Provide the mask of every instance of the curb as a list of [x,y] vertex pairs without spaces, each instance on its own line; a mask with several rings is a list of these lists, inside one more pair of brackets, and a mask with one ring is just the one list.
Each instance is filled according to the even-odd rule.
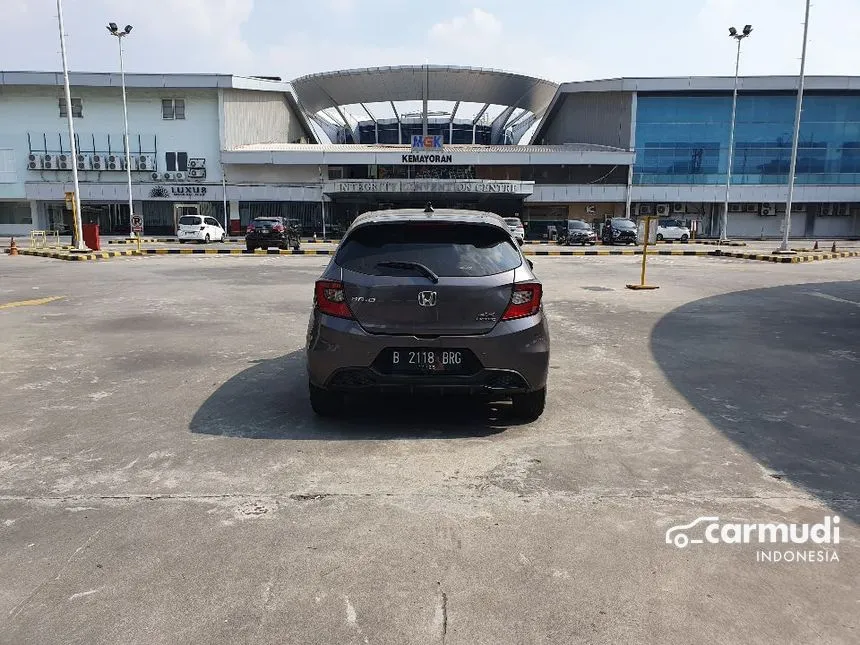
[[860,257],[860,251],[848,251],[832,253],[828,252],[794,256],[786,256],[769,254],[749,253],[730,251],[717,251],[717,254],[723,257],[727,257],[739,259],[746,259],[779,263],[802,263],[823,260],[829,260],[856,257]]
[[[19,249],[19,254],[23,255],[71,261],[99,260],[120,257],[136,257],[150,255],[204,255],[259,256],[268,255],[331,256],[335,254],[334,250],[257,250],[251,253],[244,249],[156,249],[104,251],[78,254],[65,252]],[[707,250],[703,249],[679,250],[648,250],[648,256],[720,257],[790,264],[826,260],[860,257],[860,251],[826,252],[813,254],[793,256],[727,251],[719,249]],[[554,251],[531,250],[523,252],[523,256],[556,257],[617,256],[642,256],[642,249],[580,249],[578,250]]]
[[[141,243],[179,243],[179,238],[141,238]],[[302,243],[339,243],[340,240],[330,239],[324,239],[303,238]],[[107,240],[107,244],[112,245],[120,245],[137,244],[137,240],[120,239],[114,240]],[[228,237],[226,241],[233,243],[244,243],[246,238],[234,237]]]
[[[547,251],[535,250],[523,251],[523,254],[527,256],[641,256],[643,252],[641,249],[585,249],[558,251]],[[720,255],[717,250],[702,249],[682,250],[649,250],[647,255],[668,256],[711,256]]]
[[244,249],[156,249],[104,251],[76,254],[65,252],[63,253],[25,249],[20,249],[18,254],[71,261],[80,261],[106,259],[118,257],[137,257],[147,255],[255,255],[259,256],[266,255],[318,255],[329,256],[335,253],[331,250],[283,250],[275,249],[266,251],[258,250],[250,253]]
[[87,253],[75,254],[67,252],[63,252],[45,251],[29,249],[19,249],[19,255],[23,255],[73,261],[95,260],[100,259],[107,259],[117,257],[128,257],[136,254],[134,250],[107,251],[102,251]]

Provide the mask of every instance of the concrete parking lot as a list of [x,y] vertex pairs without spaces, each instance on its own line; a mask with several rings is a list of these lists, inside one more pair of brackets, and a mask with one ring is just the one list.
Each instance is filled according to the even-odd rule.
[[[718,258],[656,257],[649,260],[650,293],[624,289],[638,279],[639,257],[534,258],[551,324],[552,354],[547,413],[533,424],[517,424],[504,406],[429,399],[367,400],[346,419],[315,419],[307,400],[302,348],[314,282],[327,257],[164,256],[73,263],[39,258],[1,256],[0,308],[0,329],[0,643],[776,643],[857,643],[858,635],[860,424],[860,259],[781,265]],[[665,542],[666,529],[709,515],[727,522],[815,523],[838,514],[841,542],[822,546],[780,545],[768,549],[825,549],[837,562],[759,562],[760,544],[694,544],[681,550]]]

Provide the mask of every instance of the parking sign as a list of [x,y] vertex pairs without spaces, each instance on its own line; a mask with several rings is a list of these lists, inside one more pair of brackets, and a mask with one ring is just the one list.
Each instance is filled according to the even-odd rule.
[[143,221],[142,216],[138,215],[133,215],[131,220],[132,228],[132,232],[139,233],[143,231]]

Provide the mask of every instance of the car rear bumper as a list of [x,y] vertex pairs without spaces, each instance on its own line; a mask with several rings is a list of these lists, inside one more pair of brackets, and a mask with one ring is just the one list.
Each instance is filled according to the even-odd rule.
[[178,239],[189,240],[203,240],[205,237],[205,231],[178,231],[177,236]]
[[[314,311],[309,324],[307,343],[307,365],[309,380],[315,385],[338,391],[415,392],[419,391],[510,394],[539,390],[546,385],[549,360],[549,332],[543,312],[527,318],[501,322],[488,334],[421,338],[413,336],[369,334],[355,321],[337,318]],[[474,353],[482,368],[470,375],[400,375],[383,373],[372,366],[383,349],[390,347],[440,349],[468,349]]]

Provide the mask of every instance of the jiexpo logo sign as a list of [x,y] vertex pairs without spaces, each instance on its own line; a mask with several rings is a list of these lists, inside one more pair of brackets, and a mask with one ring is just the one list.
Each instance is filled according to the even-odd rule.
[[[756,523],[720,522],[719,517],[703,516],[689,523],[670,527],[665,534],[665,542],[681,549],[697,544],[756,544],[771,547],[758,549],[755,557],[758,562],[839,562],[835,547],[840,541],[839,516],[825,516],[822,522],[814,524]],[[820,548],[779,550],[774,545],[814,545]]]

